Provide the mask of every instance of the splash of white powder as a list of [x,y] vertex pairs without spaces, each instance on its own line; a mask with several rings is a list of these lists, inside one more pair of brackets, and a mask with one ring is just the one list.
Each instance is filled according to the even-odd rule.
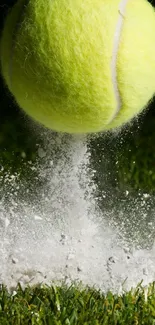
[[92,171],[90,167],[90,155],[86,138],[82,136],[70,136],[54,134],[49,131],[41,131],[44,139],[44,147],[38,149],[39,161],[39,167],[29,166],[38,174],[29,182],[19,182],[18,175],[6,175],[4,185],[1,189],[0,214],[0,280],[10,287],[15,287],[18,281],[23,285],[41,282],[50,283],[54,281],[82,281],[84,285],[93,285],[104,291],[110,290],[117,291],[122,291],[122,283],[126,280],[125,288],[129,288],[143,278],[146,283],[152,280],[154,273],[154,247],[151,252],[143,249],[130,251],[130,247],[124,247],[118,236],[117,225],[114,230],[107,222],[107,212],[103,210],[102,212],[97,209],[96,202],[94,195],[95,186],[92,180]]

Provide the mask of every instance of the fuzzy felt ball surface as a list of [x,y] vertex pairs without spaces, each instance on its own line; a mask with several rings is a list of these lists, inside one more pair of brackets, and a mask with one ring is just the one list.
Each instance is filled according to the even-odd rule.
[[155,15],[154,8],[145,0],[22,0],[18,0],[7,16],[1,38],[0,52],[1,60],[1,70],[6,84],[19,106],[33,119],[54,131],[72,133],[89,133],[98,132],[122,126],[133,118],[145,108],[154,95],[155,89]]

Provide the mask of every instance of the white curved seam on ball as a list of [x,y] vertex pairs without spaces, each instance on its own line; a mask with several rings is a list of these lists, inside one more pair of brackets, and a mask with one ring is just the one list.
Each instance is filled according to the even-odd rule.
[[111,119],[109,123],[113,121],[120,111],[122,106],[122,102],[121,97],[118,86],[117,71],[117,63],[118,53],[120,42],[121,34],[123,27],[125,16],[126,7],[129,0],[121,0],[120,4],[118,9],[119,17],[114,35],[114,44],[112,57],[111,66],[112,76],[112,80],[114,91],[115,96],[117,104],[115,112]]

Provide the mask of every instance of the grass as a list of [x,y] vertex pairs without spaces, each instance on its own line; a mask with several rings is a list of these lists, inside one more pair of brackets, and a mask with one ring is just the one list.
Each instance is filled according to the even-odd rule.
[[20,284],[11,292],[8,291],[6,287],[2,285],[0,288],[0,324],[3,325],[58,325],[119,325],[123,324],[128,325],[151,325],[155,324],[155,283],[152,283],[147,289],[143,288],[140,283],[137,288],[121,295],[113,295],[110,291],[105,295],[98,290],[88,287],[80,289],[80,287],[73,285],[69,287],[62,285],[61,287],[52,285],[50,286],[44,285],[40,285],[33,287],[27,287],[23,289]]
[[141,122],[139,130],[135,131],[134,127],[130,136],[123,139],[124,141],[123,146],[121,146],[121,150],[117,150],[117,163],[118,177],[119,181],[122,185],[122,189],[129,185],[136,191],[141,190],[144,192],[155,193],[155,163],[154,165],[155,157],[154,145],[155,143],[155,100],[152,105],[152,109],[148,111],[145,117]]
[[[91,142],[91,147],[92,155],[91,162],[97,172],[94,180],[97,181],[99,188],[99,192],[103,192],[105,185],[105,181],[110,187],[110,191],[117,188],[120,191],[128,190],[134,194],[140,191],[145,193],[154,194],[155,192],[155,140],[155,98],[152,105],[145,115],[141,116],[126,127],[125,127],[117,133],[107,134],[102,134],[97,137],[94,137]],[[105,176],[104,170],[107,171]]]

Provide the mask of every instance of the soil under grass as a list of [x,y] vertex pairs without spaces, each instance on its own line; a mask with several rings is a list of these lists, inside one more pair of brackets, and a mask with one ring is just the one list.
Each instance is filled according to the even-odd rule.
[[114,295],[110,292],[105,295],[99,291],[88,287],[84,288],[76,286],[67,287],[66,285],[59,286],[43,286],[39,285],[35,287],[26,287],[24,290],[19,284],[17,288],[11,292],[8,292],[7,287],[1,286],[0,290],[0,325],[25,325],[29,324],[48,325],[84,325],[88,324],[97,325],[122,325],[120,324],[133,325],[151,325],[155,324],[155,282],[146,289],[139,284],[136,289],[132,289],[130,292],[120,295],[122,296]]

